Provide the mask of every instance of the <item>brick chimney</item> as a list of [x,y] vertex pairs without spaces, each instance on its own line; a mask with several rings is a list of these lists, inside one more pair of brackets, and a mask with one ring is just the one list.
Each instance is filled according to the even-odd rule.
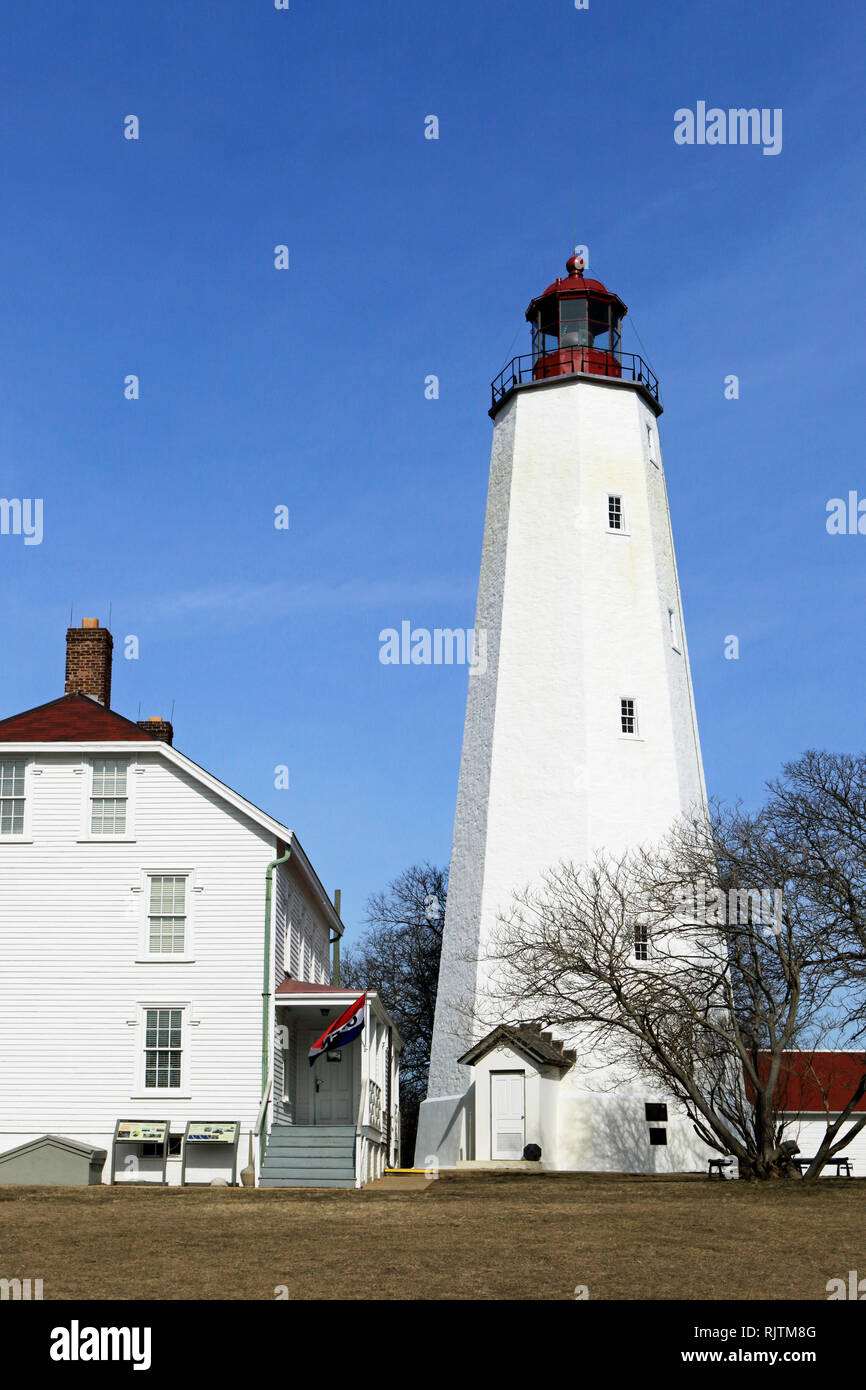
[[137,726],[152,736],[171,745],[173,741],[173,725],[159,716],[152,716],[145,720],[136,721]]
[[66,638],[66,667],[65,694],[79,693],[89,696],[108,708],[110,704],[113,639],[109,630],[100,628],[98,620],[94,618],[84,618],[80,628],[68,628]]

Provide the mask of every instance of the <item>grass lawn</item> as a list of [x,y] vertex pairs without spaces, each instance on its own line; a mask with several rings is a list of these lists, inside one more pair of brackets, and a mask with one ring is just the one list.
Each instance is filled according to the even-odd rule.
[[526,1176],[492,1174],[443,1177],[419,1191],[319,1191],[226,1189],[68,1188],[0,1188],[0,1277],[43,1278],[45,1299],[273,1299],[276,1286],[286,1285],[290,1299],[345,1298],[422,1299],[573,1299],[576,1285],[587,1285],[590,1299],[659,1299],[826,1300],[826,1282],[859,1268],[866,1276],[866,1181],[826,1179],[814,1185],[790,1182],[755,1184],[687,1178],[632,1177],[580,1174]]

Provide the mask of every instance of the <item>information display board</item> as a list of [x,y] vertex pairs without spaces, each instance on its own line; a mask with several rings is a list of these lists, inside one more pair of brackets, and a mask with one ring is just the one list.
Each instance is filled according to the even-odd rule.
[[[116,1183],[118,1149],[125,1150],[124,1165],[129,1172],[128,1162],[132,1158],[131,1171],[136,1175],[123,1181],[155,1181],[142,1175],[147,1171],[161,1175],[156,1180],[165,1183],[169,1144],[170,1122],[158,1120],[129,1120],[121,1119],[116,1122],[111,1151],[110,1181],[112,1185]],[[158,1151],[154,1156],[156,1163],[146,1164],[144,1152],[146,1146],[155,1146]]]
[[[240,1123],[236,1121],[188,1121],[184,1136],[181,1176],[181,1185],[191,1185],[196,1181],[201,1184],[210,1183],[216,1178],[226,1178],[233,1187],[237,1183],[237,1157],[240,1128]],[[189,1157],[199,1161],[192,1164],[199,1176],[191,1182],[187,1175]]]

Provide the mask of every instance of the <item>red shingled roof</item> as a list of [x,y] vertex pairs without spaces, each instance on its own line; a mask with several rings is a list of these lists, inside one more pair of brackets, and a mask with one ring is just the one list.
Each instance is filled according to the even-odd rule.
[[[866,1068],[866,1053],[845,1051],[817,1051],[812,1053],[798,1051],[785,1054],[777,1095],[777,1102],[780,1110],[794,1113],[837,1112],[845,1108]],[[759,1065],[765,1076],[769,1063],[769,1054],[763,1053],[759,1055]],[[855,1112],[866,1112],[866,1095],[856,1103]]]
[[75,693],[66,695],[30,710],[0,721],[0,742],[74,742],[159,741],[133,722],[103,706],[87,696]]

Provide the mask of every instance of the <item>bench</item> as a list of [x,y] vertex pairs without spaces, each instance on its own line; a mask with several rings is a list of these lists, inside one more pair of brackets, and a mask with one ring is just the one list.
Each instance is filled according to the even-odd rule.
[[[825,1159],[825,1168],[835,1167],[837,1178],[843,1175],[851,1177],[854,1164],[852,1160],[846,1156]],[[803,1158],[796,1158],[792,1161],[800,1171],[804,1172],[814,1161],[814,1157],[805,1157]]]

